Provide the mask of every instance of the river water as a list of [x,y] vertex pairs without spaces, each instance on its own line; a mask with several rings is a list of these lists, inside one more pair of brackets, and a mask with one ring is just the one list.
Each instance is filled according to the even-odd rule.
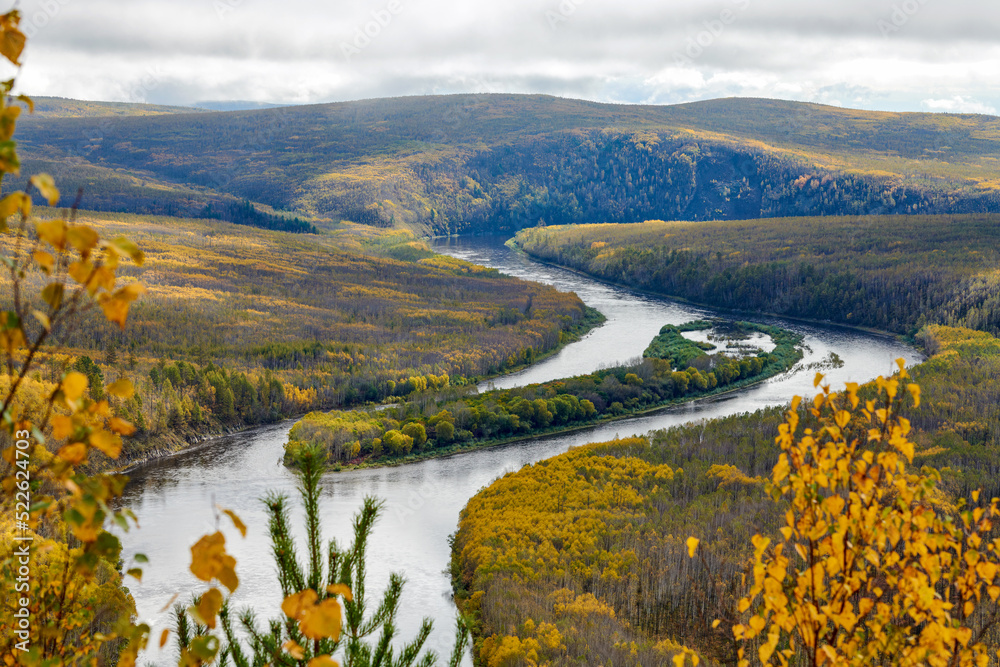
[[[456,613],[447,572],[450,556],[448,537],[456,530],[459,513],[471,496],[500,475],[581,444],[638,434],[691,421],[745,412],[788,402],[793,395],[813,395],[811,364],[824,364],[834,352],[844,362],[840,368],[823,368],[835,387],[847,381],[865,381],[893,371],[895,358],[904,357],[909,364],[921,361],[920,353],[890,338],[833,327],[812,326],[766,318],[753,318],[804,333],[807,352],[798,369],[748,389],[585,430],[396,467],[331,473],[326,477],[322,507],[324,539],[335,537],[343,544],[350,542],[350,521],[366,495],[382,498],[386,507],[369,543],[369,605],[374,608],[391,572],[404,573],[406,581],[398,623],[401,639],[411,639],[424,615],[433,619],[436,627],[427,645],[444,661],[450,653]],[[123,536],[126,563],[137,551],[150,557],[142,583],[131,586],[141,621],[151,623],[153,644],[170,619],[161,609],[178,591],[184,600],[204,586],[189,573],[190,547],[201,535],[221,527],[227,536],[227,549],[237,558],[240,586],[233,600],[235,607],[251,606],[262,620],[279,615],[280,593],[268,544],[266,515],[259,499],[272,490],[294,494],[294,477],[279,463],[291,420],[217,440],[196,450],[149,464],[132,472],[124,503],[137,513],[142,527]],[[718,315],[711,310],[642,295],[536,262],[505,247],[501,238],[466,237],[436,240],[435,250],[576,293],[588,304],[604,313],[608,322],[579,341],[526,370],[491,382],[499,388],[585,373],[638,357],[663,325]],[[243,539],[227,521],[218,521],[215,505],[234,510],[250,528]],[[170,644],[163,652],[151,648],[140,663],[160,665],[177,664]],[[302,516],[295,501],[293,522],[297,527]]]

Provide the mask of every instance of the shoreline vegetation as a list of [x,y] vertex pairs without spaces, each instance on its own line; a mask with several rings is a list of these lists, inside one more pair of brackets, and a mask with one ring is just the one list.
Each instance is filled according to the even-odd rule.
[[[641,362],[604,369],[589,374],[509,389],[495,389],[474,393],[474,389],[416,387],[402,403],[382,405],[374,409],[309,413],[291,429],[285,451],[286,464],[291,465],[301,447],[318,447],[327,454],[333,470],[396,465],[580,430],[752,386],[793,368],[803,355],[800,335],[769,325],[718,320],[693,322],[679,327],[666,324],[644,353]],[[769,336],[775,348],[768,353],[752,346],[737,358],[710,352],[715,346],[686,340],[681,332],[711,330],[724,340],[740,342],[755,333]]]
[[772,312],[728,307],[697,301],[681,296],[643,288],[587,272],[586,270],[567,265],[529,253],[517,243],[517,236],[506,240],[505,245],[513,251],[522,254],[538,264],[560,269],[599,283],[614,287],[625,288],[636,294],[675,301],[689,306],[708,309],[724,314],[738,316],[762,318],[772,318],[814,326],[848,330],[910,343],[914,342],[914,337],[862,325],[782,314]]
[[[275,421],[259,424],[251,424],[211,431],[202,437],[191,439],[183,439],[169,432],[163,437],[153,437],[148,440],[151,446],[143,449],[137,460],[129,460],[124,467],[117,466],[109,468],[110,472],[124,474],[155,462],[191,452],[211,444],[215,441],[267,426],[290,421],[292,425],[310,413],[302,412],[296,414],[284,416]],[[568,345],[577,341],[605,321],[605,317],[598,311],[588,306],[584,320],[572,327],[563,341],[556,347],[537,356],[533,363],[536,363],[556,354]],[[505,372],[479,377],[467,378],[468,382],[472,386],[528,368],[530,364],[525,363],[511,368]],[[360,408],[375,408],[380,407],[373,404]],[[461,448],[456,453],[470,450]]]
[[[376,403],[394,395],[389,387],[401,378],[447,378],[447,385],[464,385],[526,366],[585,334],[604,318],[574,295],[436,253],[407,230],[373,229],[347,222],[314,236],[259,229],[249,237],[245,227],[216,221],[77,211],[78,220],[109,236],[127,234],[145,253],[145,264],[125,268],[129,278],[143,283],[148,291],[134,306],[129,327],[124,332],[89,314],[67,333],[58,352],[38,355],[39,367],[24,383],[25,404],[40,402],[67,368],[87,376],[93,400],[100,400],[104,384],[128,378],[136,393],[126,400],[110,399],[115,416],[134,424],[138,432],[124,443],[119,461],[95,453],[85,465],[90,472],[155,459],[204,440],[316,410]],[[35,207],[41,220],[57,220],[64,210]],[[15,241],[5,236],[4,250]]]
[[[531,655],[536,662],[562,665],[570,655],[591,664],[668,664],[675,656],[697,654],[702,664],[727,664],[732,656],[732,625],[741,621],[735,606],[749,585],[746,567],[753,557],[752,536],[756,533],[781,539],[778,530],[787,508],[773,503],[765,487],[781,452],[775,440],[788,408],[778,407],[650,432],[645,436],[584,445],[509,473],[482,489],[464,508],[454,540],[451,571],[457,607],[473,619],[475,664],[501,664]],[[1000,340],[986,332],[930,324],[918,333],[931,358],[908,370],[920,389],[920,407],[907,406],[901,414],[912,424],[913,465],[938,470],[942,507],[981,488],[984,499],[1000,495],[996,473],[1000,459],[1000,385],[992,381],[1000,370]],[[798,408],[802,429],[817,427],[809,396]],[[865,400],[878,396],[875,382],[857,389]],[[687,537],[698,539],[698,561],[689,558]],[[1000,634],[994,628],[985,639],[993,646],[1000,645]]]
[[1000,216],[993,214],[913,215],[762,219],[699,222],[654,220],[624,224],[555,225],[521,230],[508,244],[535,260],[628,289],[718,310],[855,328],[870,333],[886,333],[909,340],[926,324],[943,324],[1000,333],[1000,305],[994,297],[1000,275],[994,268],[1000,263]]

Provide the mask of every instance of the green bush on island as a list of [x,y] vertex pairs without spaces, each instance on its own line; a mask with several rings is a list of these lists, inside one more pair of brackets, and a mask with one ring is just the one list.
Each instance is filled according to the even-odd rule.
[[[387,462],[414,455],[432,456],[456,450],[575,428],[601,420],[616,419],[673,403],[746,386],[787,370],[802,358],[800,335],[776,327],[745,322],[715,323],[700,321],[679,326],[667,325],[648,347],[641,361],[574,377],[520,387],[475,393],[475,388],[447,386],[410,395],[405,401],[366,411],[312,412],[292,427],[286,447],[286,461],[304,446],[319,446],[335,463]],[[713,346],[684,339],[679,332],[710,329],[724,337],[740,339],[755,331],[770,336],[776,347],[770,352],[754,351],[737,358],[718,353],[709,356],[704,348]],[[699,355],[687,354],[693,348]]]

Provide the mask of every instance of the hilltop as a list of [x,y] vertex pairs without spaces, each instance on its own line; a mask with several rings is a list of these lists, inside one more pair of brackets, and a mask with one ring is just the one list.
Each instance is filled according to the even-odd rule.
[[25,115],[20,119],[28,121],[51,118],[77,118],[125,116],[141,116],[205,112],[208,108],[201,108],[126,102],[84,101],[67,98],[46,96],[31,96],[34,106],[34,113]]
[[725,99],[671,106],[605,104],[537,95],[497,95],[408,97],[242,111],[72,117],[44,116],[22,125],[21,149],[27,173],[42,170],[55,173],[67,192],[83,187],[86,206],[101,210],[228,218],[235,205],[246,201],[268,222],[295,214],[323,223],[344,219],[379,226],[405,226],[424,233],[511,231],[542,223],[633,222],[652,218],[690,220],[884,213],[974,213],[1000,210],[1000,117],[970,115],[869,112],[803,103],[755,99]]

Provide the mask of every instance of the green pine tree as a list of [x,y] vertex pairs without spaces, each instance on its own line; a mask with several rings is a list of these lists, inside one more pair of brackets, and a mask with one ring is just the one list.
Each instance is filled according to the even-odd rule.
[[[434,651],[421,652],[432,630],[432,620],[425,618],[416,637],[397,652],[392,645],[397,633],[396,620],[405,578],[394,572],[377,608],[370,613],[365,589],[367,549],[370,534],[383,508],[383,502],[368,496],[354,519],[353,542],[349,548],[343,550],[334,539],[327,544],[325,564],[320,522],[320,481],[325,471],[323,453],[315,448],[302,448],[296,470],[299,492],[304,506],[307,538],[305,563],[300,562],[297,546],[291,534],[289,501],[287,495],[271,493],[263,499],[268,511],[272,551],[283,596],[287,597],[307,589],[317,591],[320,601],[336,596],[326,591],[328,586],[341,584],[351,589],[351,599],[341,598],[344,614],[342,632],[337,640],[309,640],[302,636],[296,622],[286,617],[271,620],[262,628],[252,610],[247,609],[234,616],[227,603],[219,614],[225,642],[219,653],[221,665],[240,667],[278,667],[305,666],[314,656],[341,654],[345,667],[430,667],[438,663]],[[454,648],[448,663],[449,667],[459,667],[470,636],[465,621],[459,618]],[[183,609],[178,607],[175,627],[181,648],[192,638],[191,623]],[[292,641],[305,651],[301,657],[293,657],[283,646]],[[247,640],[238,639],[237,626],[247,635]],[[207,629],[199,627],[197,634],[202,634]]]

